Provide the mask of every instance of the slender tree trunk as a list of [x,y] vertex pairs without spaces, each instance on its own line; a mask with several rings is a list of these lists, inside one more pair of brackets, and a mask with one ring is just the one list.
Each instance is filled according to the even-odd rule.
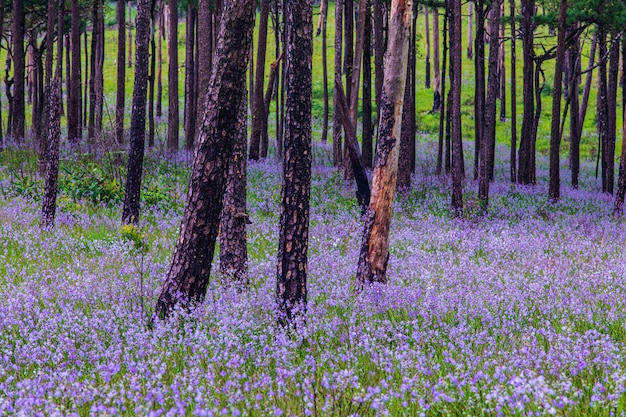
[[476,27],[475,50],[475,83],[474,106],[475,145],[474,152],[474,178],[476,181],[479,177],[479,168],[481,155],[480,150],[482,146],[481,141],[484,136],[483,131],[485,120],[484,112],[485,108],[485,15],[488,13],[483,0],[476,0]]
[[372,87],[371,83],[372,79],[371,57],[372,45],[371,30],[372,32],[371,0],[367,2],[367,15],[365,23],[365,27],[363,53],[363,93],[362,116],[362,156],[364,165],[369,168],[372,168],[373,150],[373,137],[372,114]]
[[132,49],[133,43],[132,26],[133,28],[132,21],[132,6],[131,1],[133,0],[128,0],[127,4],[128,6],[128,26],[127,24],[128,32],[128,64],[127,62],[128,68],[132,68],[133,63],[132,60]]
[[267,88],[265,92],[264,99],[264,108],[268,110],[264,112],[263,127],[262,129],[263,133],[261,143],[261,154],[267,156],[269,142],[268,125],[269,109],[271,102],[271,98],[274,92],[277,76],[280,69],[280,63],[282,59],[282,55],[271,64],[270,71]]
[[383,88],[384,68],[384,57],[386,50],[386,45],[384,35],[384,18],[386,14],[386,6],[384,0],[373,0],[374,9],[373,13],[374,58],[375,89],[377,116],[378,120],[381,112],[381,100]]
[[185,305],[202,301],[205,296],[219,228],[230,158],[233,154],[234,140],[233,136],[239,119],[239,111],[245,98],[246,72],[254,22],[254,4],[252,0],[234,0],[227,2],[220,28],[214,64],[202,125],[196,146],[186,206],[174,255],[157,303],[156,312],[161,318],[169,314],[177,303]]
[[[626,146],[623,145],[626,144],[626,106],[622,105],[622,119],[623,123],[622,128],[622,146],[619,169],[618,182],[614,204],[614,216],[622,217],[624,214],[624,209],[623,209],[626,192]],[[626,55],[626,39],[622,39],[622,60]],[[626,98],[626,83],[622,83],[622,95],[624,101]]]
[[81,62],[80,39],[80,12],[78,0],[72,0],[71,20],[72,24],[70,36],[71,38],[71,74],[70,91],[68,109],[68,139],[75,143],[79,143],[82,137],[80,126],[81,76]]
[[570,104],[570,146],[569,159],[571,171],[571,183],[573,188],[577,189],[580,166],[580,142],[581,136],[579,116],[579,97],[578,93],[579,87],[579,77],[577,68],[580,62],[580,43],[576,39],[570,46],[568,50],[568,62],[570,70],[569,86]]
[[[499,69],[500,91],[500,121],[502,122],[506,121],[506,93],[507,85],[506,81],[505,48],[506,43],[505,32],[505,21],[501,20],[499,27],[499,63],[498,65]],[[505,4],[503,0],[501,2],[500,16],[505,16]],[[491,178],[493,181],[494,175],[492,171]],[[492,168],[496,166],[493,164]]]
[[[47,22],[46,26],[45,55],[44,97],[49,99],[44,101],[44,105],[42,119],[45,122],[50,120],[50,107],[52,94],[51,91],[51,83],[53,76],[54,45],[53,40],[57,15],[57,0],[48,0],[47,9]],[[47,166],[48,138],[47,139],[48,131],[45,135],[41,135],[39,154],[39,172],[45,176]],[[3,20],[4,16],[4,0],[0,0],[0,33],[2,33]],[[2,144],[1,121],[0,123],[0,149]],[[1,112],[0,114],[0,122],[1,120]]]
[[155,144],[155,104],[154,100],[155,96],[156,61],[156,46],[154,29],[150,31],[150,66],[148,83],[148,120],[149,124],[148,145],[149,148],[153,148]]
[[431,86],[431,49],[430,32],[429,11],[429,7],[425,5],[424,8],[425,28],[426,50],[426,57],[425,63],[426,67],[425,74],[425,88],[429,89]]
[[96,92],[95,97],[95,122],[96,138],[100,139],[102,134],[104,113],[104,73],[103,73],[105,54],[105,29],[103,3],[99,3],[98,24],[98,36],[96,60],[95,79],[95,83],[94,87]]
[[139,218],[140,206],[140,196],[143,167],[145,136],[146,108],[148,77],[148,61],[150,33],[150,0],[137,0],[135,63],[135,69],[132,104],[132,109],[130,133],[130,142],[122,217],[122,221],[126,224],[136,224]]
[[441,105],[441,76],[442,72],[440,68],[440,53],[439,30],[439,15],[438,8],[434,6],[433,11],[433,76],[433,103],[432,112],[436,112],[440,111]]
[[[439,103],[436,102],[437,96],[435,96],[435,104],[438,104],[438,108],[440,113],[439,118],[439,126],[438,149],[436,173],[439,177],[442,174],[443,170],[444,137],[445,133],[444,131],[445,119],[447,115],[445,103],[447,99],[442,99],[440,94],[439,97]],[[447,37],[448,15],[447,8],[444,15],[443,40],[443,59],[441,72],[436,72],[441,80],[441,90],[445,93],[446,68],[448,48],[447,47]],[[448,159],[446,156],[446,168],[445,173],[448,174]],[[438,9],[435,8],[435,16],[438,21]],[[437,87],[437,80],[435,80],[435,90]],[[438,67],[438,59],[434,64]],[[438,40],[436,40],[434,45],[438,45]],[[434,31],[438,33],[438,28]],[[437,50],[436,56],[438,56],[438,52]]]
[[462,184],[464,176],[464,171],[461,124],[461,78],[462,76],[461,65],[462,48],[461,43],[461,22],[462,18],[461,9],[461,0],[448,0],[448,6],[451,20],[450,35],[450,62],[451,86],[450,90],[451,98],[450,108],[451,126],[452,158],[452,206],[455,216],[459,217],[463,217],[463,207]]
[[606,129],[605,162],[604,168],[606,181],[605,192],[613,195],[614,189],[614,166],[616,139],[616,129],[617,125],[616,121],[617,99],[618,82],[619,78],[619,59],[620,51],[619,44],[620,36],[615,32],[611,32],[611,42],[609,52],[609,59],[608,78],[606,92]]
[[12,127],[11,132],[13,139],[19,142],[23,141],[25,137],[25,51],[24,47],[25,33],[25,26],[24,7],[23,0],[13,0],[13,12],[12,33],[13,49],[12,47],[14,69],[13,76],[14,85],[13,86],[13,94],[11,110],[12,118]]
[[328,5],[328,0],[320,0],[320,4],[318,21],[317,26],[316,32],[316,36],[320,36],[326,17]]
[[550,140],[550,164],[549,199],[557,202],[560,198],[560,144],[561,140],[560,129],[561,97],[562,95],[562,77],[566,47],[565,43],[567,6],[567,0],[559,0],[559,7],[558,28],[556,58],[553,89],[551,133]]
[[[607,163],[606,159],[607,141],[607,128],[608,124],[607,109],[607,58],[606,32],[600,27],[598,51],[599,53],[598,82],[597,101],[596,120],[596,124],[598,135],[598,154],[601,164],[602,188],[602,192],[607,192],[607,186],[606,169]],[[596,177],[597,173],[598,168],[596,168]]]
[[364,217],[364,227],[357,273],[357,289],[362,290],[364,285],[376,282],[387,283],[386,270],[389,257],[389,233],[392,211],[392,206],[396,183],[398,165],[399,145],[408,59],[409,39],[411,31],[412,4],[410,0],[392,0],[390,14],[388,46],[389,50],[386,59],[379,126],[370,204]]
[[53,227],[55,217],[59,162],[60,123],[61,119],[60,109],[61,103],[61,83],[57,73],[57,77],[49,85],[49,98],[48,139],[47,141],[48,145],[44,194],[42,204],[42,212],[40,224],[44,228],[49,229]]
[[125,103],[125,52],[126,48],[125,29],[125,0],[117,0],[116,13],[118,29],[117,72],[117,86],[116,101],[115,128],[116,140],[118,144],[124,143],[124,125]]
[[266,110],[264,106],[265,65],[266,55],[267,35],[269,8],[269,0],[260,0],[260,15],[256,65],[254,87],[252,121],[249,156],[253,160],[257,160],[261,157],[267,157],[267,149],[265,149],[265,155],[261,155],[260,147],[265,117]]
[[249,219],[246,206],[247,160],[247,93],[244,89],[238,112],[238,116],[233,141],[233,152],[230,158],[221,218],[220,249],[220,270],[223,275],[227,276],[243,287],[248,286],[247,271],[247,245],[246,230]]
[[164,0],[157,0],[159,7],[159,26],[157,48],[157,91],[156,112],[156,116],[161,119],[162,115],[163,79],[162,75],[163,59],[162,55],[163,47],[162,45],[165,34],[164,21]]
[[511,119],[511,138],[510,161],[510,179],[512,183],[517,182],[517,99],[517,91],[516,87],[517,83],[516,66],[516,43],[517,35],[515,23],[515,0],[510,0],[510,13],[511,35]]
[[[329,122],[329,100],[328,77],[327,41],[327,22],[328,0],[323,0],[320,7],[320,17],[322,41],[322,55],[323,83],[323,117],[321,138],[322,144],[327,142]],[[269,113],[269,107],[267,107],[267,113]],[[320,29],[318,24],[318,30]]]
[[[492,41],[489,45],[488,78],[488,91],[485,102],[484,122],[483,135],[480,142],[479,185],[479,192],[478,197],[482,211],[486,211],[488,206],[489,190],[489,183],[492,178],[492,174],[494,162],[494,152],[496,128],[496,117],[497,95],[499,87],[498,73],[499,53],[500,49],[499,42]],[[493,0],[491,4],[491,13],[489,13],[489,29],[488,31],[490,39],[494,40],[498,38],[501,5],[499,0]]]
[[584,86],[579,114],[579,135],[582,136],[582,131],[586,114],[591,88],[593,76],[593,71],[596,52],[598,41],[598,35],[597,31],[593,34],[592,43],[590,47],[588,67],[586,71],[585,85]]
[[212,54],[213,50],[212,45],[212,21],[211,4],[210,0],[198,0],[198,7],[197,38],[198,47],[197,62],[197,84],[198,94],[196,114],[197,128],[196,137],[200,132],[201,122],[206,106],[207,94],[209,89],[210,79],[212,68]]
[[311,71],[313,47],[312,36],[312,0],[287,0],[285,14],[285,41],[287,66],[286,79],[286,107],[284,173],[281,194],[281,207],[277,273],[276,297],[281,316],[278,320],[284,323],[292,320],[299,312],[304,313],[306,309],[307,291],[307,262],[311,169],[311,105],[312,75]]
[[472,60],[473,56],[473,15],[474,15],[473,8],[474,4],[471,0],[468,4],[468,25],[467,48],[467,58]]
[[169,22],[170,26],[170,34],[168,42],[168,54],[169,58],[168,75],[168,88],[169,92],[168,111],[168,129],[167,150],[174,153],[178,150],[179,134],[179,109],[178,86],[178,36],[177,32],[178,24],[178,0],[169,0],[170,10],[170,18]]
[[523,115],[522,128],[520,140],[519,159],[518,181],[523,184],[534,184],[533,178],[535,173],[531,169],[535,151],[532,146],[533,140],[533,131],[535,107],[534,99],[535,87],[534,83],[533,38],[533,18],[535,5],[533,0],[522,0],[521,7],[521,13],[520,32],[522,41],[523,53]]
[[193,150],[195,140],[196,128],[196,101],[195,58],[194,54],[195,50],[195,34],[196,10],[192,3],[189,3],[186,19],[186,41],[185,74],[185,115],[184,119],[185,141],[185,148],[188,150]]
[[[336,0],[335,21],[335,49],[334,64],[335,78],[340,77],[341,79],[342,71],[342,48],[343,44],[342,39],[342,15],[343,9],[342,0]],[[342,139],[342,133],[341,122],[338,114],[335,110],[333,117],[333,165],[338,167],[342,165],[343,154]],[[337,110],[338,104],[337,89],[334,90],[333,104],[333,108]]]

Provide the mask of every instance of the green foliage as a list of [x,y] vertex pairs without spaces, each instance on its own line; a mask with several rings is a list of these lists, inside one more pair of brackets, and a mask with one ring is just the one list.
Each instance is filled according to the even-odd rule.
[[89,162],[80,164],[63,164],[60,166],[59,189],[61,193],[69,196],[74,200],[84,200],[94,204],[114,205],[121,202],[124,194],[121,182],[116,178],[111,178],[104,173],[101,165]]

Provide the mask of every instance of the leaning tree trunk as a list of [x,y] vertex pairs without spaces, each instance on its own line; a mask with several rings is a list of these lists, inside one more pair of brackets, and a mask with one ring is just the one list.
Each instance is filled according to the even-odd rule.
[[279,322],[287,323],[305,310],[307,298],[307,262],[311,169],[311,128],[312,55],[313,51],[312,32],[312,0],[287,0],[285,14],[286,79],[286,104],[284,166],[284,172],[281,193],[281,208],[277,271],[276,298],[281,315]]
[[178,149],[179,135],[179,108],[178,85],[178,36],[177,32],[178,26],[178,0],[169,0],[170,9],[169,22],[170,28],[168,44],[168,55],[169,59],[168,74],[168,88],[169,92],[168,111],[168,127],[167,150],[175,153]]
[[135,70],[130,134],[130,141],[122,219],[125,224],[137,224],[139,217],[141,182],[142,177],[145,139],[146,105],[148,77],[148,63],[150,32],[150,0],[137,0],[137,6],[135,46],[136,55],[135,60]]
[[17,141],[23,141],[25,136],[25,55],[24,44],[25,28],[24,5],[23,0],[13,0],[13,15],[12,36],[13,46],[12,50],[13,56],[14,73],[13,78],[14,82],[13,89],[13,96],[11,110],[11,116],[12,124],[11,133],[13,138]]
[[364,217],[364,227],[357,273],[357,289],[362,290],[364,285],[376,282],[387,283],[386,271],[389,255],[389,234],[398,167],[399,143],[401,131],[404,94],[407,74],[409,41],[412,19],[412,2],[408,0],[392,0],[389,22],[388,52],[386,58],[377,143],[374,165],[374,174],[372,182],[372,192],[369,206]]
[[498,73],[499,51],[500,50],[499,43],[494,41],[498,39],[500,15],[500,4],[499,0],[493,0],[491,4],[491,9],[489,25],[489,36],[492,41],[489,45],[488,78],[488,91],[485,103],[483,135],[480,141],[479,182],[479,192],[478,197],[482,211],[486,211],[488,206],[489,188],[494,161],[494,152],[496,128],[496,117],[497,95],[499,87]]
[[560,199],[560,144],[561,142],[560,121],[562,86],[562,77],[566,47],[565,42],[566,26],[567,4],[567,0],[559,0],[559,7],[558,28],[556,58],[552,102],[552,114],[550,144],[550,162],[549,199],[554,202]]
[[230,277],[236,284],[246,287],[248,283],[246,275],[247,269],[247,247],[246,230],[249,219],[246,206],[247,160],[247,96],[245,88],[238,112],[238,118],[234,135],[233,152],[230,158],[227,181],[221,215],[220,252],[220,270],[225,277]]
[[53,227],[55,218],[57,189],[59,164],[59,150],[61,111],[60,113],[61,101],[61,87],[60,78],[56,77],[49,85],[49,113],[48,122],[49,126],[48,131],[48,144],[45,185],[42,206],[41,227],[48,229]]
[[254,22],[254,4],[252,0],[233,0],[227,3],[221,21],[212,75],[201,129],[198,135],[186,206],[173,258],[157,302],[156,313],[162,317],[167,316],[178,302],[184,305],[203,301],[206,292],[219,227],[230,157],[233,153],[234,137],[238,120],[238,115],[246,86],[246,72]]
[[252,122],[249,156],[251,160],[257,160],[261,157],[267,157],[267,148],[264,155],[261,154],[261,139],[264,123],[266,110],[264,104],[265,67],[269,8],[269,0],[261,0],[260,5],[260,16],[255,75],[253,99]]

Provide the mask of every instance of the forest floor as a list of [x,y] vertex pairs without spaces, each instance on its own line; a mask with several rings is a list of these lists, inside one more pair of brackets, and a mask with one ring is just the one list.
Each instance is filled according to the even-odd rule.
[[[419,141],[417,170],[412,188],[396,198],[392,225],[388,284],[355,294],[354,281],[362,225],[353,191],[328,164],[332,148],[315,145],[310,237],[307,324],[298,332],[287,333],[276,325],[274,299],[281,168],[273,159],[249,166],[249,289],[241,292],[223,282],[218,273],[212,276],[205,302],[191,312],[180,311],[169,321],[151,323],[153,308],[177,238],[189,172],[189,154],[171,159],[152,154],[147,157],[141,224],[138,229],[120,227],[122,154],[107,154],[96,161],[66,150],[63,158],[56,229],[43,232],[39,227],[41,180],[34,172],[33,152],[9,147],[0,157],[0,415],[140,415],[323,416],[516,415],[609,416],[626,412],[626,223],[612,217],[612,199],[598,192],[593,163],[585,161],[580,191],[563,186],[563,199],[554,205],[547,200],[547,161],[539,157],[539,186],[527,187],[507,183],[507,165],[498,166],[487,216],[478,214],[477,184],[469,179],[465,185],[465,220],[453,219],[449,210],[450,192],[447,182],[432,175],[435,147],[432,141]],[[508,149],[498,147],[498,161],[507,161]]]

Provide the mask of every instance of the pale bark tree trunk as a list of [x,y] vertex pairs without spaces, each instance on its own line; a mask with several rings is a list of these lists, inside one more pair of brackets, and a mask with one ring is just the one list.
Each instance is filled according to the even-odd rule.
[[261,157],[267,157],[267,148],[265,151],[265,155],[261,155],[261,135],[262,137],[266,110],[264,106],[265,63],[266,57],[267,35],[269,8],[269,0],[261,0],[260,5],[259,34],[258,32],[257,54],[254,86],[250,85],[254,90],[253,96],[252,121],[249,156],[251,160],[257,160]]
[[372,184],[372,193],[370,203],[365,215],[363,234],[356,278],[358,290],[362,290],[364,286],[376,282],[387,283],[386,271],[389,255],[389,233],[392,211],[392,206],[396,185],[403,105],[407,71],[409,42],[412,19],[412,2],[408,0],[392,0],[389,21],[388,52],[386,58],[377,143]]
[[12,33],[13,49],[12,47],[14,69],[13,76],[14,85],[13,86],[13,94],[11,110],[11,117],[12,123],[11,134],[14,140],[20,142],[24,140],[25,134],[25,52],[24,48],[25,26],[24,7],[23,0],[13,0],[13,12]]
[[178,35],[177,31],[178,27],[178,0],[169,0],[170,10],[169,20],[170,30],[168,42],[168,54],[169,58],[168,73],[168,88],[169,92],[168,109],[168,128],[167,149],[171,152],[177,152],[179,143],[179,109],[178,86]]
[[60,110],[61,104],[61,83],[57,72],[57,77],[49,84],[49,109],[47,141],[48,145],[44,194],[42,204],[42,213],[40,223],[43,228],[48,229],[53,228],[56,210],[56,202],[58,178],[59,160],[59,151],[60,129],[61,114]]
[[140,206],[140,197],[143,167],[145,137],[146,107],[148,76],[148,63],[150,32],[150,0],[137,0],[137,7],[136,23],[135,70],[133,91],[128,163],[122,217],[122,221],[126,224],[136,224],[139,218]]
[[221,23],[212,75],[200,132],[196,145],[186,206],[173,258],[157,302],[156,313],[161,317],[168,315],[177,303],[181,303],[186,306],[203,301],[206,291],[219,227],[230,157],[233,153],[234,135],[238,121],[239,110],[245,100],[246,72],[254,22],[254,4],[252,0],[233,0],[227,3]]
[[311,125],[312,57],[313,49],[312,4],[311,0],[287,0],[285,14],[286,82],[286,102],[284,172],[281,193],[281,207],[277,272],[276,298],[280,313],[279,322],[287,324],[298,315],[305,313],[307,297],[307,261],[311,175]]

